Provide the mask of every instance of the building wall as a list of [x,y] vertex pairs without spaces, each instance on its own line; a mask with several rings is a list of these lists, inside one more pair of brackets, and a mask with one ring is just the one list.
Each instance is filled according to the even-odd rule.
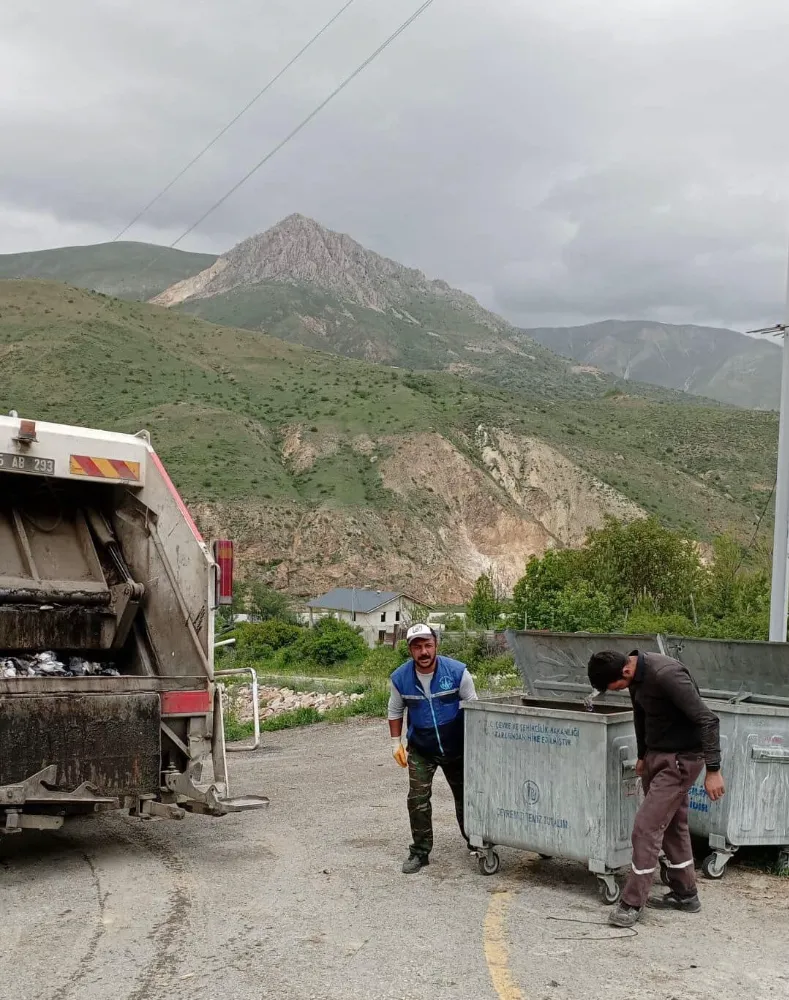
[[405,611],[403,599],[399,598],[369,613],[356,612],[355,617],[349,612],[342,612],[343,619],[361,629],[368,646],[372,648],[384,640],[387,633],[391,634],[394,630],[395,626],[403,623]]
[[407,598],[400,597],[368,613],[356,612],[355,615],[348,611],[325,611],[318,609],[312,610],[313,621],[330,614],[359,628],[369,647],[373,648],[384,640],[385,636],[392,634],[397,626],[405,627],[415,619],[412,609],[413,605]]

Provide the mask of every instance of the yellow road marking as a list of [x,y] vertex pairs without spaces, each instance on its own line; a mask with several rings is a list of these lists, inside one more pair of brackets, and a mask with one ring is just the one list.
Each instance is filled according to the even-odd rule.
[[483,926],[483,940],[485,956],[492,984],[500,1000],[527,1000],[514,981],[509,965],[509,950],[506,929],[506,919],[512,894],[508,891],[492,893]]

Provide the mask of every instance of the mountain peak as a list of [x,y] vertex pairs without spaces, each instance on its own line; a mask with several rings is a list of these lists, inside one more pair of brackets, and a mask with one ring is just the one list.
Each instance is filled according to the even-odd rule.
[[[153,300],[157,304],[169,306],[200,298],[209,298],[243,288],[271,282],[305,285],[320,289],[339,299],[381,312],[404,307],[416,297],[438,298],[458,309],[490,317],[471,296],[453,288],[443,281],[431,281],[419,270],[407,267],[367,249],[347,235],[325,228],[315,220],[294,212],[263,232],[243,240],[201,273],[178,283]],[[508,325],[495,316],[496,323],[487,322],[491,329]]]

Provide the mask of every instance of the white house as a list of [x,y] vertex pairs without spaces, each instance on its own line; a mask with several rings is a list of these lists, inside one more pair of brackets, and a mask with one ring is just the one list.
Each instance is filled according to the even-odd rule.
[[427,616],[429,609],[427,605],[403,593],[373,590],[366,588],[336,588],[308,602],[307,606],[311,625],[319,618],[330,615],[354,625],[359,629],[370,647],[387,642],[395,643],[398,639],[403,637],[408,625]]

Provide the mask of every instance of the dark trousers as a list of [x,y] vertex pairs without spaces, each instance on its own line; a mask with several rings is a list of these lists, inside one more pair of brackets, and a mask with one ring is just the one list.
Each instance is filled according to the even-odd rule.
[[409,747],[408,756],[409,788],[407,803],[413,842],[410,847],[410,854],[427,858],[433,846],[432,811],[431,799],[433,779],[438,768],[442,770],[453,795],[457,820],[462,834],[465,838],[463,823],[463,756],[448,757],[423,755]]
[[637,813],[632,834],[632,870],[622,895],[623,902],[634,907],[642,907],[647,901],[662,846],[668,862],[667,872],[670,888],[680,896],[693,896],[696,891],[694,862],[688,824],[689,790],[700,774],[704,764],[702,759],[693,755],[682,756],[675,753],[648,752],[645,758],[642,782],[645,798]]

